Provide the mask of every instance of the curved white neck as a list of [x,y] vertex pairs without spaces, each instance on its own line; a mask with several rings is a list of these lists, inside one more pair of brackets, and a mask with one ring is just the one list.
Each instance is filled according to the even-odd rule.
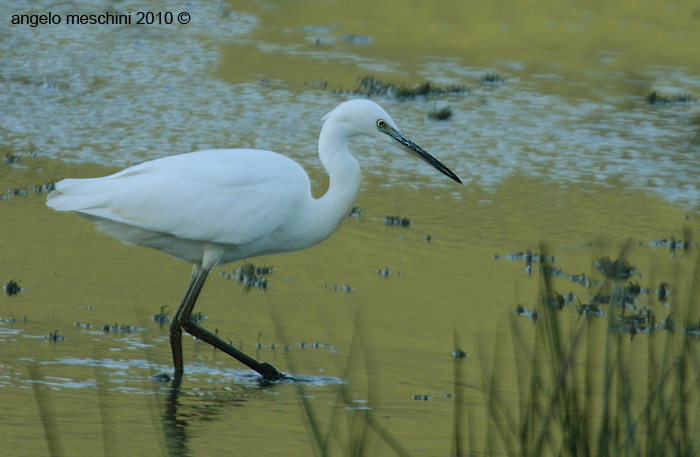
[[348,140],[357,134],[355,129],[348,123],[330,120],[323,125],[319,139],[319,156],[330,178],[327,192],[314,202],[314,217],[320,222],[327,222],[318,225],[330,228],[327,237],[333,232],[348,215],[356,201],[360,191],[361,175],[359,164],[347,149]]

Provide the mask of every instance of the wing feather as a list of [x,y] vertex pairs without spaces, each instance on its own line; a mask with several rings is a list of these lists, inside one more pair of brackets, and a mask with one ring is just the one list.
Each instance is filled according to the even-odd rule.
[[269,235],[294,219],[311,197],[309,181],[305,172],[296,162],[282,155],[263,150],[208,150],[159,159],[143,163],[106,177],[89,179],[67,179],[57,183],[56,190],[49,195],[48,205],[60,211],[73,211],[105,221],[113,221],[147,230],[170,234],[183,239],[241,245]]

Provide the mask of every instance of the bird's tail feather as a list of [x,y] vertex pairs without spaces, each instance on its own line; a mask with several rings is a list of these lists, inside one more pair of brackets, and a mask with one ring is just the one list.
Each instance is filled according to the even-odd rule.
[[65,179],[56,183],[56,188],[47,197],[47,205],[52,208],[59,211],[77,211],[104,206],[105,198],[104,194],[110,190],[110,183],[106,180],[99,178],[93,179]]

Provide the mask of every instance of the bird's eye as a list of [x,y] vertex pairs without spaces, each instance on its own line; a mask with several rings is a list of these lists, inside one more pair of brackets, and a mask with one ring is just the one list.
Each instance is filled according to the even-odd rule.
[[383,129],[387,127],[387,124],[385,120],[381,119],[380,118],[377,122],[377,127],[381,129]]

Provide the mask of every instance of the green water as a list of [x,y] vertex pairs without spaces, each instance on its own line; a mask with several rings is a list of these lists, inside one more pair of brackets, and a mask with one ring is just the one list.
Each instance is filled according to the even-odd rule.
[[[4,116],[0,152],[20,156],[20,163],[0,163],[0,189],[26,188],[65,177],[103,176],[130,162],[161,155],[207,147],[264,147],[284,152],[304,163],[319,195],[327,182],[314,153],[321,115],[347,96],[331,91],[354,89],[357,78],[370,74],[398,84],[466,82],[470,94],[436,101],[453,107],[455,118],[445,124],[428,121],[425,115],[436,100],[408,102],[377,98],[404,131],[455,170],[467,183],[460,187],[420,164],[363,140],[354,145],[365,171],[358,217],[350,217],[330,240],[302,252],[252,259],[255,264],[274,266],[268,290],[249,290],[219,275],[239,265],[224,266],[211,275],[196,309],[207,316],[202,325],[282,370],[310,377],[302,392],[288,383],[262,387],[238,364],[187,336],[184,341],[185,379],[177,392],[150,376],[170,369],[168,333],[150,318],[164,306],[175,310],[188,280],[190,267],[155,251],[125,246],[93,230],[92,224],[74,215],[52,212],[36,192],[1,200],[0,281],[15,279],[24,290],[14,296],[0,295],[0,397],[6,412],[0,420],[4,456],[61,455],[313,455],[310,432],[298,398],[303,393],[323,429],[335,424],[331,455],[341,455],[362,430],[360,416],[369,411],[410,455],[448,456],[452,438],[454,334],[459,335],[469,376],[468,403],[477,415],[482,409],[477,351],[492,354],[500,326],[518,303],[536,307],[538,282],[521,261],[495,260],[493,255],[537,249],[545,241],[563,271],[601,277],[592,264],[599,256],[616,256],[621,244],[632,240],[631,260],[643,274],[637,281],[653,289],[661,281],[685,284],[690,259],[644,243],[697,228],[697,185],[692,105],[651,108],[643,98],[652,89],[697,93],[698,10],[690,3],[621,2],[615,5],[555,3],[497,5],[484,2],[391,3],[307,2],[230,3],[219,6],[221,17],[256,18],[231,25],[231,37],[203,26],[186,39],[203,43],[215,57],[201,75],[203,98],[196,99],[197,87],[178,86],[172,74],[188,71],[187,61],[174,63],[162,80],[148,80],[150,91],[174,83],[168,90],[211,110],[171,119],[168,105],[154,98],[155,112],[130,125],[120,97],[146,98],[145,86],[114,82],[115,101],[100,99],[98,114],[118,116],[118,122],[95,122],[70,112],[92,102],[74,92],[81,83],[59,70],[53,76],[58,93],[34,101],[43,78],[21,83],[6,74],[1,81],[16,89],[14,104],[37,103],[36,119],[28,115],[24,133]],[[131,27],[113,32],[131,43],[167,45],[169,29]],[[391,455],[390,447],[369,430],[366,455]],[[502,87],[479,87],[477,77],[494,70],[506,78]],[[105,42],[90,43],[74,28],[63,38],[98,53]],[[556,285],[585,299],[591,291],[562,279]],[[388,226],[382,219],[390,214],[412,219],[410,227]],[[30,126],[51,112],[62,113],[43,132]],[[337,396],[342,384],[356,400],[346,405]],[[216,118],[228,105],[242,117]],[[30,55],[16,55],[29,66],[42,64]],[[132,63],[134,69],[160,65],[162,61]],[[103,89],[97,76],[85,94]],[[114,324],[131,327],[131,331],[102,330]],[[656,302],[658,316],[665,317],[667,308]],[[506,386],[515,373],[505,369]],[[472,424],[480,437],[484,424]],[[12,27],[1,36],[15,38]],[[50,340],[53,331],[65,339]]]

